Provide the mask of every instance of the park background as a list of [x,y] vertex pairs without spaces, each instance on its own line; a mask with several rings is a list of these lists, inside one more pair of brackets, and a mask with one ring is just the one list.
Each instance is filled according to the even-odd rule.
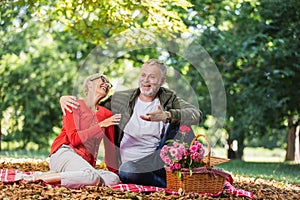
[[[300,10],[300,0],[178,0],[135,1],[61,0],[50,1],[40,0],[5,0],[0,2],[1,10],[0,27],[1,46],[0,53],[0,100],[0,153],[1,157],[37,158],[46,159],[53,139],[60,133],[62,112],[58,101],[62,95],[74,94],[74,86],[77,82],[78,74],[87,58],[96,48],[107,49],[107,41],[134,30],[143,30],[161,38],[168,44],[176,44],[176,40],[191,40],[202,47],[208,54],[216,65],[225,88],[226,104],[226,115],[219,129],[211,129],[220,121],[212,113],[211,96],[207,84],[194,65],[172,51],[173,46],[163,49],[155,47],[149,48],[142,48],[148,40],[147,36],[126,34],[126,39],[131,42],[121,43],[124,49],[131,49],[112,58],[114,62],[103,71],[113,82],[130,88],[135,79],[129,72],[134,71],[150,58],[158,58],[174,68],[185,80],[175,84],[181,89],[177,94],[188,101],[190,96],[185,93],[191,87],[195,93],[196,103],[204,114],[204,120],[199,127],[194,127],[196,133],[205,133],[213,145],[215,155],[232,159],[229,165],[223,164],[226,170],[254,177],[258,176],[275,179],[299,184],[299,149],[300,77]],[[278,172],[284,169],[290,171],[283,175]],[[259,168],[258,174],[253,172]],[[190,54],[195,54],[192,48]],[[267,172],[271,166],[271,172]]]

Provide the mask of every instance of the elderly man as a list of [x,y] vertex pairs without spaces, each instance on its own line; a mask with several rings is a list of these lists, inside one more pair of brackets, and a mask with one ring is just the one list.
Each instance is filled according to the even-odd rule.
[[[130,183],[162,187],[166,187],[166,176],[162,161],[159,155],[160,150],[166,141],[175,137],[180,124],[191,125],[198,125],[202,118],[202,114],[200,110],[180,98],[172,91],[161,86],[166,82],[166,67],[160,62],[156,60],[150,60],[143,64],[139,80],[139,88],[116,92],[108,99],[101,104],[115,113],[121,113],[122,117],[119,125],[115,127],[115,144],[119,149],[118,157],[120,162],[119,173],[120,178],[123,183]],[[71,102],[74,102],[71,96],[66,96],[61,98],[61,106],[64,112],[64,108],[67,109],[67,105],[74,106]]]

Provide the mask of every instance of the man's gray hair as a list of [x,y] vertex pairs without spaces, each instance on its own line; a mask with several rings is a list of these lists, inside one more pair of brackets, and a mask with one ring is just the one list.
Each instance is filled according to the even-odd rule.
[[165,65],[163,65],[165,64],[155,59],[151,59],[149,60],[142,65],[142,67],[145,66],[152,66],[154,65],[159,67],[161,72],[163,80],[164,79],[166,79],[167,69]]

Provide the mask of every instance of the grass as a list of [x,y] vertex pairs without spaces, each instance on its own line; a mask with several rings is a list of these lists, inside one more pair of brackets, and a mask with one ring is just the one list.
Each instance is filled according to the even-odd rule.
[[[220,168],[232,174],[237,175],[252,177],[254,178],[273,179],[277,181],[281,181],[300,185],[300,164],[296,164],[289,162],[284,162],[285,151],[281,149],[275,149],[271,150],[262,148],[246,148],[244,152],[244,161],[236,160],[231,160],[230,162],[226,163],[216,166],[216,168]],[[19,150],[17,151],[0,151],[0,157],[21,158],[47,159],[49,151],[31,151]],[[226,157],[226,149],[222,148],[214,148],[213,152],[215,156]],[[103,160],[102,152],[99,152],[98,160],[101,161]]]
[[300,186],[300,174],[299,176],[300,168],[300,164],[296,164],[289,162],[249,162],[237,160],[231,160],[230,162],[221,164],[221,165],[215,167],[221,169],[222,169],[229,172],[230,173],[236,175],[246,176],[256,178],[264,178],[262,179],[281,181],[290,183],[299,184]]
[[14,151],[0,151],[0,159],[1,157],[18,158],[28,158],[37,159],[41,159],[46,160],[49,155],[49,151],[45,151],[23,150],[16,150]]
[[[245,148],[244,153],[244,161],[236,160],[231,160],[230,162],[222,164],[215,168],[220,168],[231,173],[232,174],[246,176],[255,178],[272,179],[279,181],[287,182],[296,184],[300,184],[300,164],[296,164],[291,162],[284,162],[285,158],[285,151],[281,149],[276,149],[254,148]],[[222,148],[214,148],[213,152],[215,156],[226,157],[226,149]]]

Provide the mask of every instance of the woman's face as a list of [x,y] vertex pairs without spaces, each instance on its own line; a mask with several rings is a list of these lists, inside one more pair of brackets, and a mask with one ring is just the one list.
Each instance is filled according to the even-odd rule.
[[104,98],[105,98],[109,91],[112,86],[106,77],[102,76],[99,76],[99,78],[95,78],[91,80],[93,87],[92,92],[93,90],[95,102],[100,102],[98,101]]

